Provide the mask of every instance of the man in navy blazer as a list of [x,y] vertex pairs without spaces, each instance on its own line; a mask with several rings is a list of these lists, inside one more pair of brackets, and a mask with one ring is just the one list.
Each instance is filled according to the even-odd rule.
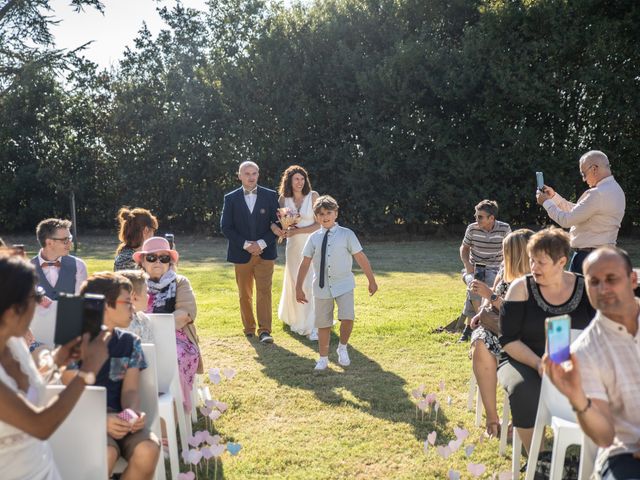
[[258,186],[259,168],[254,162],[246,161],[239,166],[238,177],[242,184],[241,187],[225,195],[220,229],[228,240],[227,261],[234,263],[239,295],[240,309],[245,334],[248,339],[255,335],[256,323],[252,307],[254,281],[256,288],[256,312],[258,320],[258,335],[261,343],[272,343],[271,329],[272,321],[272,277],[277,256],[276,237],[270,226],[277,221],[278,198],[277,193],[273,190]]

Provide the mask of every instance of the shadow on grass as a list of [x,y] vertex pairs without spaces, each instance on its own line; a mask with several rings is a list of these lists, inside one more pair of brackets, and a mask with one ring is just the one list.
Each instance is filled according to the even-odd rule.
[[[406,381],[394,373],[383,369],[377,362],[350,346],[349,351],[351,365],[344,369],[338,365],[334,349],[338,343],[338,336],[332,331],[330,357],[330,369],[322,372],[314,372],[315,360],[302,357],[287,349],[276,344],[264,345],[257,342],[250,342],[256,352],[256,360],[263,365],[263,373],[282,385],[312,391],[318,400],[330,406],[347,406],[380,419],[410,425],[416,438],[423,441],[434,428],[434,421],[428,419],[426,414],[424,421],[415,417],[416,405],[412,397],[405,391]],[[317,344],[289,331],[290,335],[314,350]],[[449,422],[442,409],[438,416],[438,426],[444,426]]]

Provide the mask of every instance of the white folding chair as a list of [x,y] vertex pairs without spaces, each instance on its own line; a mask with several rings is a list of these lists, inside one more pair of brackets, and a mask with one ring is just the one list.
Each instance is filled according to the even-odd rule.
[[[155,344],[144,344],[142,346],[145,359],[148,367],[140,372],[139,383],[139,390],[140,410],[146,413],[146,424],[153,433],[160,439],[162,438],[158,402],[157,374]],[[166,480],[166,475],[164,461],[164,457],[161,451],[156,468],[155,475],[156,480]],[[126,460],[121,457],[116,464],[114,468],[114,473],[119,473],[123,472],[127,464]],[[172,478],[177,478],[177,472],[180,466],[176,463],[178,459],[177,446],[178,445],[174,444],[175,450],[176,475],[172,474]]]
[[54,345],[54,339],[56,322],[57,306],[58,302],[54,301],[47,309],[37,305],[30,326],[30,328],[36,340],[48,346],[53,347]]
[[161,417],[167,422],[164,405],[168,402],[168,393],[175,407],[180,434],[181,449],[185,451],[189,449],[187,441],[192,436],[191,422],[187,420],[188,415],[185,411],[178,370],[175,324],[174,314],[148,314],[152,327],[155,341],[157,356],[158,387],[160,394],[160,401]]
[[[55,461],[62,478],[66,480],[107,479],[108,475],[107,456],[107,412],[106,391],[105,387],[91,387],[87,386],[72,411],[49,439],[52,448]],[[47,402],[62,392],[66,387],[61,385],[47,386],[46,393]]]

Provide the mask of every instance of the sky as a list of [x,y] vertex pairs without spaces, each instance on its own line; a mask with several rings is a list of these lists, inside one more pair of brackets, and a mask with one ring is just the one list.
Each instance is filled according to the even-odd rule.
[[[54,0],[50,3],[53,9],[52,15],[61,22],[51,28],[57,48],[74,49],[89,41],[94,42],[84,50],[83,55],[104,69],[116,64],[122,56],[126,46],[133,46],[133,40],[145,21],[151,32],[155,35],[166,26],[156,11],[157,6],[165,6],[170,7],[176,4],[175,0],[165,0],[159,3],[153,0],[103,0],[104,7],[104,15],[94,9],[86,9],[78,14],[68,6],[70,0]],[[183,6],[206,10],[205,0],[182,0]]]

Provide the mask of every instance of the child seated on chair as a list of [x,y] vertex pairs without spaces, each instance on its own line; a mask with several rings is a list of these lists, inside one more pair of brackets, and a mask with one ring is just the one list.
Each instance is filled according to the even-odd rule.
[[140,337],[142,343],[155,343],[151,322],[145,311],[147,309],[149,297],[147,283],[149,277],[143,270],[121,270],[118,273],[126,278],[132,283],[133,289],[131,293],[131,298],[133,306],[132,317],[131,323],[126,330],[131,332]]
[[[111,474],[120,455],[129,463],[120,478],[124,479],[153,479],[160,452],[160,444],[158,438],[145,425],[145,414],[139,410],[139,372],[147,367],[139,337],[125,330],[130,324],[132,307],[132,283],[122,275],[110,272],[94,274],[86,280],[81,289],[81,294],[89,293],[100,294],[105,296],[104,326],[113,333],[108,345],[109,358],[95,378],[86,379],[85,382],[105,387],[107,391],[107,447],[109,474]],[[137,419],[125,420],[118,415],[129,409],[137,414]],[[75,372],[69,369],[65,374],[65,383],[71,380]]]

